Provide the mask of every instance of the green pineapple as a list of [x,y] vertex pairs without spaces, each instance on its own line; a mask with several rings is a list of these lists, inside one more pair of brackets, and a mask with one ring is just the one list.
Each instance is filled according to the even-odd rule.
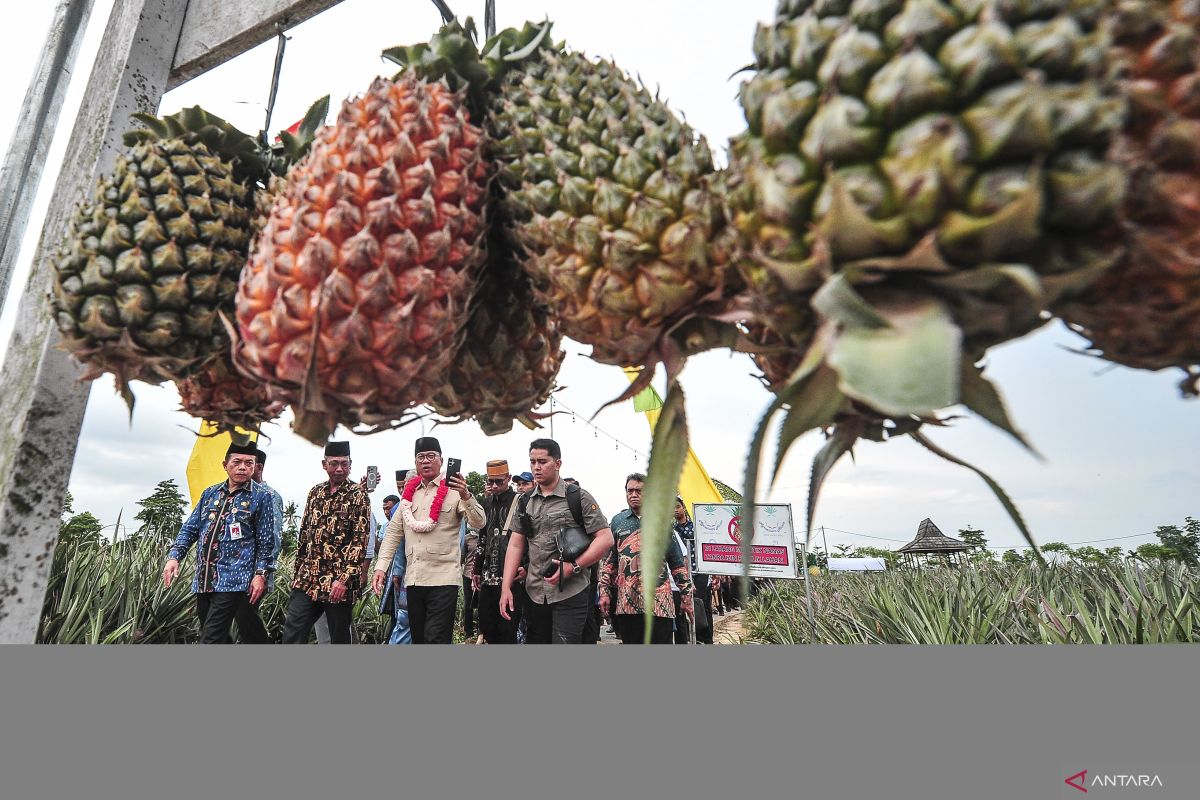
[[[1059,0],[781,0],[774,23],[760,26],[754,41],[756,74],[741,89],[748,130],[734,142],[730,204],[743,247],[739,265],[747,285],[756,336],[778,347],[757,359],[778,396],[772,410],[791,408],[779,458],[796,436],[819,426],[832,434],[814,470],[809,516],[824,473],[859,438],[881,439],[908,433],[932,448],[918,429],[948,407],[962,403],[1017,436],[995,389],[976,366],[988,347],[1026,334],[1044,323],[1049,302],[1082,291],[1117,260],[1121,244],[1112,226],[1126,187],[1125,171],[1105,156],[1123,121],[1124,102],[1104,76],[1107,35],[1099,20],[1105,3]],[[757,459],[752,457],[749,492],[757,480]]]

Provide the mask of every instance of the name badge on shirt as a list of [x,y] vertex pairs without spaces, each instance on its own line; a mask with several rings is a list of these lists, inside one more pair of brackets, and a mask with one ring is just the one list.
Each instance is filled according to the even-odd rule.
[[235,522],[230,524],[230,538],[233,540],[237,540],[243,538],[242,526],[240,522]]

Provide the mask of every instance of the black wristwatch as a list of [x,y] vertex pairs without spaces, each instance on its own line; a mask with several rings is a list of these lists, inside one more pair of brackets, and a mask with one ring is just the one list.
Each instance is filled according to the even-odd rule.
[[574,562],[570,562],[573,568],[573,574],[577,574],[582,572],[583,568],[579,565],[577,561],[572,561]]

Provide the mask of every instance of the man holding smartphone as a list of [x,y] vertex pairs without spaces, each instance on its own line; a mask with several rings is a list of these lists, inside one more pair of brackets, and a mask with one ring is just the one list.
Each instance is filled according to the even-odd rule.
[[388,524],[375,565],[373,587],[377,593],[382,593],[394,555],[402,540],[406,558],[406,579],[409,619],[414,644],[451,643],[459,588],[462,580],[459,556],[459,534],[461,521],[465,518],[468,525],[478,528],[485,524],[485,512],[469,491],[459,465],[443,477],[442,448],[435,437],[420,437],[415,444],[416,475],[409,477],[402,491],[400,504]]

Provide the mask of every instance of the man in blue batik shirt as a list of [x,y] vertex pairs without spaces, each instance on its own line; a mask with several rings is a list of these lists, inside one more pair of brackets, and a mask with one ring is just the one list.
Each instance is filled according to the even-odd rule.
[[[268,454],[256,447],[256,466],[252,480],[273,496],[272,507],[273,528],[275,533],[271,561],[274,566],[281,551],[282,541],[283,513],[283,500],[280,494],[264,481],[263,475]],[[257,612],[262,600],[261,596],[258,601],[240,606],[235,619],[242,643],[263,644],[270,643],[269,635]],[[275,589],[275,569],[273,568],[267,573],[267,585],[263,597]]]
[[163,572],[164,585],[169,587],[179,574],[180,562],[194,542],[197,546],[197,564],[192,590],[196,597],[201,643],[229,643],[231,625],[239,611],[248,605],[257,619],[257,610],[253,607],[266,591],[268,577],[275,567],[276,541],[272,494],[252,479],[257,463],[257,448],[252,444],[229,446],[223,464],[229,479],[204,490],[195,508],[183,525],[170,551]]

